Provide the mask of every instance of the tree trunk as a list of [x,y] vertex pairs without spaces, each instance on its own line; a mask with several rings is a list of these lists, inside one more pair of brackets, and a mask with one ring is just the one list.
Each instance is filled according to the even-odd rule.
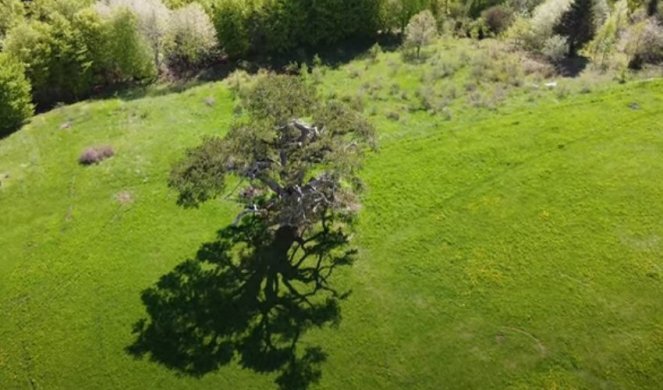
[[287,258],[287,254],[297,238],[297,229],[292,226],[280,226],[277,230],[274,237],[274,241],[271,248],[274,253],[279,255],[283,255]]

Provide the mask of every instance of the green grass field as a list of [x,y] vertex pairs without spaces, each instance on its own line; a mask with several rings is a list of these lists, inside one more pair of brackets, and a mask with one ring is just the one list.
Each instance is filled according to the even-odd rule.
[[[353,243],[361,250],[356,265],[341,272],[335,283],[354,292],[343,304],[340,327],[310,331],[301,343],[319,345],[329,354],[318,389],[440,389],[545,388],[660,389],[663,379],[663,81],[609,82],[591,91],[563,93],[530,88],[527,77],[496,107],[471,107],[461,95],[450,103],[451,116],[409,108],[432,65],[402,64],[398,53],[385,53],[374,66],[362,59],[323,74],[322,91],[339,96],[355,96],[367,81],[377,86],[365,109],[380,134],[380,151],[369,156],[362,174],[367,188]],[[132,325],[145,315],[139,294],[188,257],[232,220],[237,210],[230,201],[219,200],[192,211],[176,207],[176,195],[165,186],[170,165],[205,135],[223,133],[232,119],[233,97],[223,83],[210,83],[177,93],[131,100],[114,99],[70,105],[36,117],[20,131],[0,142],[0,389],[207,389],[272,389],[275,375],[258,374],[233,364],[201,378],[181,376],[151,361],[134,359],[124,351],[133,342]],[[118,154],[97,166],[81,167],[76,160],[85,146],[111,144]],[[431,84],[437,89],[463,84],[473,76],[462,64],[454,75]],[[398,93],[388,93],[392,83],[398,84]],[[396,109],[400,119],[386,117]],[[347,76],[359,70],[361,77]]]

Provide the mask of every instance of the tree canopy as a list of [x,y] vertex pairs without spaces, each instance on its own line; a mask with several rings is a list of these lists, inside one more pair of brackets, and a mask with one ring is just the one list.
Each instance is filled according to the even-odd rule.
[[185,159],[174,167],[169,184],[179,191],[179,204],[191,207],[220,195],[226,190],[226,180],[231,176],[238,178],[242,187],[236,199],[245,207],[242,215],[255,214],[271,226],[289,226],[300,232],[326,218],[330,212],[338,216],[350,216],[357,207],[356,193],[361,188],[357,173],[364,150],[374,142],[374,129],[360,114],[339,101],[322,101],[311,86],[293,76],[271,75],[260,79],[244,102],[247,114],[235,123],[224,138],[209,138],[200,146],[189,151]]

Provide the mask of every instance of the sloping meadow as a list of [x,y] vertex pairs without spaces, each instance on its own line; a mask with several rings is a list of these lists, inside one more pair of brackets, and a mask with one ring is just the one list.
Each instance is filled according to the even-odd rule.
[[[464,65],[462,51],[449,47],[454,54],[417,63],[403,62],[399,53],[388,53],[319,72],[321,92],[361,106],[380,132],[380,149],[368,156],[362,175],[367,189],[353,241],[360,251],[357,263],[338,276],[337,285],[353,292],[342,305],[340,326],[307,333],[302,343],[322,346],[327,356],[318,389],[554,388],[565,387],[658,388],[663,381],[663,257],[663,180],[662,82],[609,83],[590,91],[575,83],[565,92],[543,86],[546,77],[524,74],[519,82],[508,66],[490,83],[476,81],[482,65]],[[273,388],[274,376],[257,374],[232,364],[200,378],[179,375],[148,359],[136,360],[124,351],[133,342],[132,325],[145,314],[139,294],[187,258],[235,217],[232,202],[221,200],[191,211],[178,208],[166,182],[170,165],[206,135],[223,134],[233,117],[233,96],[222,82],[175,93],[132,100],[112,99],[63,107],[34,118],[29,125],[0,142],[0,313],[0,388]],[[89,167],[77,163],[81,152],[98,145],[111,145],[115,155]],[[494,105],[472,104],[472,92],[490,97],[499,88],[510,91]],[[468,59],[480,55],[468,48]]]

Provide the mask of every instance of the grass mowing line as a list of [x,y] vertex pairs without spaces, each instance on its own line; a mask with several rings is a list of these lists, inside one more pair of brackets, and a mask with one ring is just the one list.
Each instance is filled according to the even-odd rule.
[[529,338],[534,341],[535,345],[542,357],[544,357],[547,353],[547,349],[540,340],[530,333],[524,330],[518,328],[505,326],[499,329],[503,331],[507,331],[520,334],[525,336]]
[[[438,137],[446,130],[453,132],[463,131],[463,129],[458,129],[459,126],[467,127],[468,125],[479,127],[483,123],[489,123],[498,122],[507,118],[511,120],[531,117],[533,108],[528,108],[527,110],[512,112],[497,112],[493,117],[487,117],[481,116],[476,118],[469,116],[469,120],[460,124],[456,121],[449,121],[441,122],[449,126],[441,126],[440,123],[428,123],[422,126],[416,126],[418,130],[414,133],[410,129],[398,132],[391,132],[384,134],[380,134],[380,141],[385,143],[380,145],[380,149],[386,149],[392,147],[399,147],[404,143],[410,143],[419,141],[434,137]],[[563,102],[554,103],[547,103],[542,107],[538,107],[538,111],[543,108],[559,110],[563,111],[568,108],[576,108],[580,106],[590,106],[600,102],[594,95],[584,95],[580,103],[576,100],[570,101],[568,99]],[[598,92],[604,100],[606,95],[611,96],[626,96],[632,94],[631,89],[622,89],[616,92],[608,91]],[[423,113],[420,115],[428,115],[430,119],[434,119],[428,114]],[[429,130],[439,130],[431,134]],[[645,82],[634,83],[637,84],[645,84]],[[656,115],[656,113],[651,113],[648,115]],[[662,81],[660,79],[652,81]]]
[[[516,166],[511,166],[502,170],[488,175],[480,180],[453,193],[441,199],[433,199],[430,208],[435,209],[452,204],[457,200],[467,198],[472,194],[496,182],[501,178],[519,171],[528,170],[529,166],[537,161],[561,152],[556,148],[552,148],[536,154],[531,154],[526,157],[522,157]],[[564,141],[565,149],[574,145],[599,140],[605,140],[606,133],[613,134],[602,128],[600,132],[588,127],[585,134],[580,135],[574,139]],[[656,115],[658,115],[653,112],[643,114],[628,122],[630,126],[636,125]],[[407,139],[407,143],[424,142],[440,135],[436,134],[429,134],[425,136],[418,136],[412,139]],[[484,128],[486,123],[490,124],[494,122],[493,120],[483,120],[475,124],[477,128]],[[419,224],[415,222],[429,217],[428,215],[421,214],[410,224],[415,227]],[[398,143],[393,143],[384,147],[386,148],[403,146]],[[512,114],[505,117],[500,117],[500,122],[507,118],[511,122]],[[565,107],[553,107],[559,112],[563,111]],[[585,105],[595,104],[595,101],[585,102]],[[521,116],[531,116],[531,113],[522,113]],[[625,91],[622,95],[628,95],[628,91]],[[572,105],[576,110],[578,105]],[[619,136],[614,133],[614,137]]]
[[[73,275],[70,275],[68,279],[62,283],[59,283],[56,288],[51,291],[46,298],[39,301],[37,305],[32,306],[36,308],[45,307],[57,299],[60,299],[67,295],[62,292],[67,291],[69,287],[75,282],[79,280],[84,270],[78,268]],[[105,232],[108,227],[132,209],[129,207],[124,207],[120,204],[117,209],[113,214],[102,226],[96,233],[90,236],[87,241],[89,243],[97,241]],[[30,312],[26,312],[26,317],[30,316]]]

